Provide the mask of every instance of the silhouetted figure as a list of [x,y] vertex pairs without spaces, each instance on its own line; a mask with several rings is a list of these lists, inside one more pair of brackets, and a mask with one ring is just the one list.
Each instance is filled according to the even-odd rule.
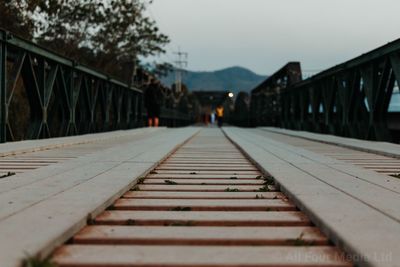
[[216,109],[216,115],[218,123],[218,127],[222,127],[223,123],[224,109],[222,105],[218,105]]
[[161,91],[158,83],[153,79],[152,79],[145,92],[144,98],[145,102],[145,106],[147,110],[148,122],[148,126],[150,127],[155,126],[153,127],[158,127],[159,125],[160,109],[161,109],[160,104],[161,106]]
[[215,113],[214,110],[211,114],[210,119],[211,124],[214,125],[215,121]]

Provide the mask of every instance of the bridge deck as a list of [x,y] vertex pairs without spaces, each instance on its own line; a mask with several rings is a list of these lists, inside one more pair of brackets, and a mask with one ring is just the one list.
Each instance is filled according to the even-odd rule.
[[[92,225],[85,228],[72,239],[71,243],[62,247],[55,252],[54,259],[59,266],[177,266],[274,266],[278,265],[291,266],[349,266],[349,263],[342,259],[339,250],[329,245],[327,240],[294,205],[262,178],[260,173],[218,129],[204,129],[180,148],[135,187],[131,194],[116,201],[111,208],[96,217]],[[229,199],[209,199],[208,192],[229,194]],[[141,192],[152,193],[153,199],[130,198]],[[199,199],[187,199],[179,193],[197,192]],[[247,199],[236,199],[237,190],[248,193]],[[170,192],[168,199],[159,196],[159,192]],[[174,173],[187,175],[185,177],[175,178]],[[206,165],[195,161],[207,159]],[[275,195],[272,199],[265,191],[269,191]],[[246,179],[237,178],[236,175],[245,175]],[[216,173],[220,175],[219,179],[213,178]],[[229,159],[236,161],[228,164]]]
[[[71,146],[49,150],[38,151],[33,154],[17,154],[16,156],[42,155],[50,153],[54,155],[63,154],[68,150],[74,158],[20,174],[0,179],[0,251],[1,267],[17,266],[21,259],[26,257],[26,254],[35,255],[39,253],[43,255],[49,254],[55,247],[63,243],[84,226],[90,218],[101,212],[134,185],[137,179],[145,174],[178,146],[195,133],[198,129],[186,128],[177,130],[163,129],[155,130],[151,129],[135,130],[125,134],[111,133],[103,139],[83,144],[77,147]],[[88,140],[86,136],[81,139]]]
[[[320,136],[282,132],[276,129],[245,129],[224,127],[225,136],[217,129],[186,128],[178,129],[146,129],[39,141],[36,145],[30,141],[10,144],[0,147],[1,154],[0,167],[6,172],[15,170],[18,174],[0,179],[0,266],[10,267],[19,266],[26,253],[43,257],[52,254],[57,247],[69,240],[69,244],[56,250],[53,259],[63,266],[85,266],[89,263],[122,266],[160,266],[225,266],[274,266],[278,263],[339,266],[348,265],[341,251],[329,244],[334,244],[346,252],[355,264],[373,266],[395,266],[400,260],[398,237],[400,233],[400,179],[390,176],[399,171],[398,148],[364,141],[352,142],[346,139],[334,140],[337,145],[319,143]],[[275,178],[276,187],[265,188],[263,180],[255,177],[270,174]],[[230,141],[240,147],[240,152]]]
[[[362,265],[379,266],[395,266],[400,260],[400,253],[398,237],[400,233],[400,180],[353,164],[317,153],[301,147],[287,144],[295,140],[287,136],[280,136],[280,141],[273,140],[279,138],[275,135],[259,129],[232,129],[226,128],[227,135],[251,157],[262,170],[266,170],[273,176],[283,192],[299,207],[306,212],[311,219],[333,242],[341,247]],[[321,149],[325,146],[319,143]],[[369,154],[373,157],[377,156]]]
[[400,158],[400,145],[392,143],[375,141],[373,142],[364,140],[348,138],[330,135],[313,133],[309,132],[297,131],[268,127],[264,127],[260,129],[291,136],[299,137],[305,139],[326,143],[357,150],[368,152],[375,154],[382,155],[394,158]]

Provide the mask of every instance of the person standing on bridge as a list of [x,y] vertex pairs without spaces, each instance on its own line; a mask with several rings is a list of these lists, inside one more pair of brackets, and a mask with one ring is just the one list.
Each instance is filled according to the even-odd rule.
[[145,106],[147,110],[148,122],[148,126],[150,127],[155,126],[153,127],[158,127],[159,125],[159,120],[161,107],[161,93],[159,85],[155,80],[154,78],[151,78],[144,95],[144,98]]
[[222,127],[223,123],[224,109],[222,105],[218,105],[216,109],[216,118],[217,116],[218,127]]

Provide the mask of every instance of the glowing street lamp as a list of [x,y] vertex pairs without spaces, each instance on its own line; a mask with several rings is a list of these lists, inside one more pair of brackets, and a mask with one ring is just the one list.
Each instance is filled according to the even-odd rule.
[[234,94],[231,92],[229,92],[228,95],[230,98],[233,98]]

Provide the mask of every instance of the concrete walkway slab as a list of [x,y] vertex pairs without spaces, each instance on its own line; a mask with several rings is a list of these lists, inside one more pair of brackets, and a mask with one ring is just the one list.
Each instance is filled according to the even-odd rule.
[[148,134],[147,138],[136,141],[125,142],[102,151],[83,156],[78,159],[66,162],[67,167],[62,165],[54,167],[56,170],[52,172],[43,168],[38,170],[34,177],[32,182],[21,183],[16,187],[10,187],[7,191],[0,194],[0,237],[0,258],[2,267],[13,267],[20,266],[22,260],[27,254],[34,255],[48,255],[57,246],[63,243],[84,226],[90,220],[102,211],[127,191],[135,184],[137,179],[146,174],[179,146],[195,134],[198,130],[194,128],[183,128],[181,129],[165,129],[162,134]]
[[[357,264],[368,266],[396,266],[400,260],[400,252],[398,244],[398,237],[400,233],[399,206],[400,200],[399,193],[379,185],[379,181],[371,182],[377,177],[368,177],[356,174],[360,168],[327,157],[280,142],[275,141],[259,133],[259,130],[251,129],[225,128],[224,130],[230,139],[238,145],[260,168],[274,176],[281,190],[293,200],[331,240],[348,252]],[[353,175],[342,172],[344,167],[352,171]]]

